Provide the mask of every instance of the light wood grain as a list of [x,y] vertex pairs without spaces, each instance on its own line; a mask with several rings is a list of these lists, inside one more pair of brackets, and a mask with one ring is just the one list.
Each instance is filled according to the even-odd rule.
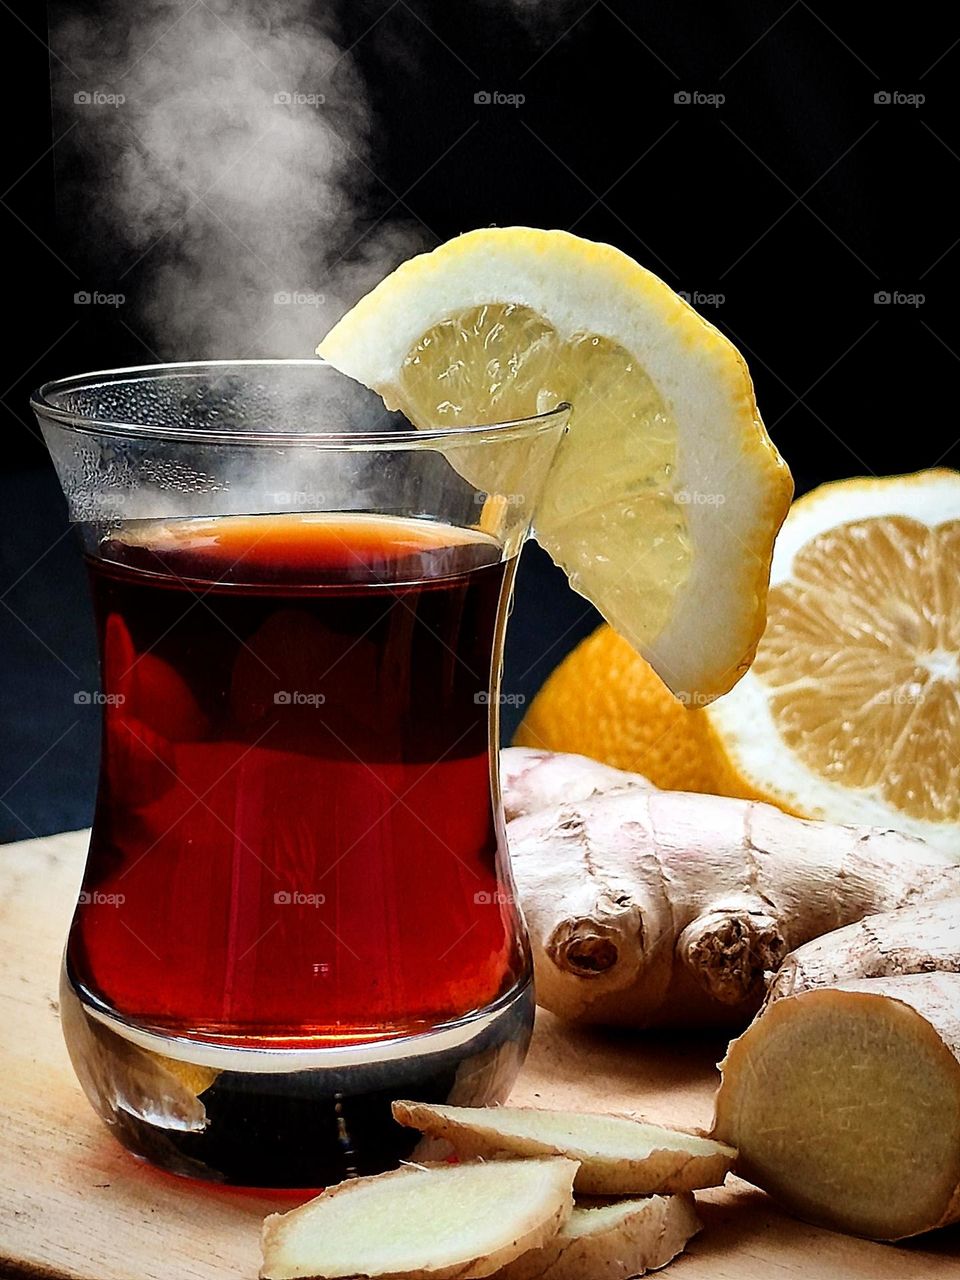
[[[0,848],[0,1275],[81,1280],[254,1280],[259,1262],[259,1227],[262,1215],[294,1203],[289,1196],[202,1186],[154,1171],[123,1151],[97,1120],[79,1090],[59,1035],[56,996],[60,953],[80,876],[87,835],[75,833]],[[667,1273],[673,1280],[899,1280],[960,1280],[960,1230],[954,1228],[899,1247],[872,1244],[799,1223],[779,1211],[766,1196],[733,1179],[726,1188],[699,1197],[705,1230]],[[707,1124],[722,1042],[570,1030],[545,1014],[539,1020],[531,1055],[512,1099],[526,1104],[634,1111],[672,1124]]]

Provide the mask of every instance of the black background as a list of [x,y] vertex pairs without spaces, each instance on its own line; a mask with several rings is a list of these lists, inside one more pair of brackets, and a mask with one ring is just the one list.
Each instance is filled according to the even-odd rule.
[[[955,285],[960,254],[955,192],[960,166],[957,96],[960,20],[948,7],[918,4],[881,18],[874,6],[813,6],[802,0],[772,4],[646,4],[609,0],[541,6],[418,0],[350,4],[326,5],[367,86],[375,115],[367,216],[417,224],[429,245],[475,225],[521,223],[565,228],[618,245],[680,290],[724,298],[700,309],[738,344],[750,363],[765,421],[803,491],[822,479],[956,464],[958,350]],[[97,687],[92,635],[77,548],[26,402],[30,390],[48,377],[156,358],[135,320],[137,291],[149,277],[149,257],[124,285],[133,303],[120,318],[72,302],[78,288],[111,289],[110,248],[85,228],[82,209],[57,213],[57,180],[71,154],[53,127],[46,13],[41,7],[0,11],[8,90],[0,209],[5,263],[0,588],[0,839],[14,839],[82,825],[90,820],[96,765],[97,711],[74,704],[76,690]],[[508,651],[505,689],[529,698],[552,667],[597,621],[536,548],[526,551]],[[520,107],[475,103],[480,90],[526,95]],[[876,303],[878,292],[923,295],[917,305]],[[675,100],[681,93],[725,96],[719,107]],[[919,106],[876,98],[898,93],[924,96]]]

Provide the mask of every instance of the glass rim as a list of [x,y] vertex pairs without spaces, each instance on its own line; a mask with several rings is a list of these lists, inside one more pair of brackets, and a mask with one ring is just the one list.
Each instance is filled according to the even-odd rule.
[[30,395],[30,406],[37,415],[70,429],[89,434],[202,444],[272,446],[353,449],[383,448],[388,449],[421,448],[462,439],[465,443],[535,434],[554,428],[569,413],[571,406],[565,400],[546,412],[485,425],[471,424],[419,429],[411,425],[410,430],[341,432],[230,430],[129,423],[98,418],[58,407],[49,397],[59,391],[75,389],[104,380],[122,381],[121,375],[135,375],[145,380],[170,373],[288,367],[328,369],[358,386],[363,385],[319,357],[306,358],[207,360],[154,363],[93,371],[46,381]]

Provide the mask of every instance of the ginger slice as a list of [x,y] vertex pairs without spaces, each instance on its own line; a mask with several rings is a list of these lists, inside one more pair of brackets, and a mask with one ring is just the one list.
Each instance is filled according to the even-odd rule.
[[392,1105],[395,1120],[433,1137],[447,1140],[462,1157],[566,1156],[580,1162],[574,1185],[580,1194],[604,1196],[683,1192],[721,1184],[736,1158],[736,1150],[712,1139],[637,1121],[625,1116],[507,1107],[475,1108],[397,1101]]
[[556,1235],[541,1248],[529,1251],[502,1269],[499,1280],[611,1280],[640,1276],[648,1270],[664,1266],[680,1253],[701,1227],[692,1195],[669,1195],[625,1200],[597,1207],[575,1207],[571,1216]]
[[716,1104],[715,1135],[738,1146],[737,1173],[763,1188],[798,1216],[842,1230],[886,1241],[907,1237],[960,1219],[960,974],[943,972],[859,979],[775,999],[728,1049]]
[[345,1181],[288,1213],[267,1216],[263,1227],[261,1280],[327,1280],[359,1276],[398,1280],[471,1280],[489,1275],[529,1250],[539,1248],[552,1238],[570,1215],[573,1206],[572,1187],[577,1164],[563,1157],[482,1164],[407,1166],[378,1175]]

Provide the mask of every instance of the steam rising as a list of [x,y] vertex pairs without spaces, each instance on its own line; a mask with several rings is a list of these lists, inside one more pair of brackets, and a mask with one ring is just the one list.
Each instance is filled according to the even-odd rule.
[[72,221],[113,248],[116,288],[131,297],[125,318],[160,359],[309,355],[331,322],[402,258],[424,246],[419,232],[395,226],[369,234],[364,212],[371,181],[368,168],[370,116],[360,78],[321,7],[302,0],[200,0],[194,4],[161,0],[113,0],[105,19],[74,12],[51,35],[55,55],[68,69],[57,76],[57,92],[77,127],[71,139],[82,153],[60,186]]

